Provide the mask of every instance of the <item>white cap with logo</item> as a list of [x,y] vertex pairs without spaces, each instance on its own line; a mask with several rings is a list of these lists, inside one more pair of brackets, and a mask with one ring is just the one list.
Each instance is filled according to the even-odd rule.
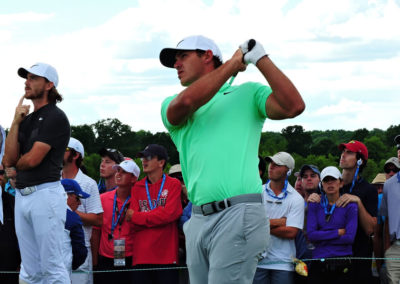
[[213,55],[220,59],[222,63],[222,54],[218,47],[213,40],[210,39],[201,35],[197,35],[195,36],[190,36],[185,38],[178,43],[176,48],[164,48],[160,53],[160,60],[163,65],[167,67],[173,68],[176,60],[175,57],[178,51],[185,50],[192,51],[197,50],[201,50],[205,51],[210,50],[212,51]]
[[137,177],[139,177],[140,173],[140,169],[134,161],[130,159],[131,160],[126,160],[122,161],[119,165],[115,165],[114,164],[113,169],[121,168],[126,172],[128,172],[132,174]]
[[18,75],[23,78],[27,78],[27,74],[29,73],[42,77],[46,78],[49,81],[53,83],[56,88],[58,84],[58,74],[55,68],[52,66],[48,64],[44,63],[37,63],[28,68],[22,68],[22,67],[18,69]]
[[81,154],[82,158],[84,158],[84,148],[82,143],[78,140],[76,138],[70,137],[69,143],[68,144],[68,148],[72,148],[73,149],[77,152]]

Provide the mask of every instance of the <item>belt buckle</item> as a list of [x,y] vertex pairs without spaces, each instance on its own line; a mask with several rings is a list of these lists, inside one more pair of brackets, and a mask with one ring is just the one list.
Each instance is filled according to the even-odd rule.
[[30,186],[32,187],[26,187],[20,190],[21,195],[24,196],[30,195],[32,193],[36,191],[36,187],[34,186]]
[[[225,200],[211,202],[204,204],[200,206],[203,216],[207,216],[221,211],[231,206],[231,203],[229,199],[223,199]],[[210,210],[207,210],[207,208],[210,208]]]
[[[211,202],[204,204],[200,206],[202,214],[204,215],[202,216],[207,216],[212,214],[216,212],[217,212],[215,205],[215,202]],[[209,208],[212,210],[207,210]]]

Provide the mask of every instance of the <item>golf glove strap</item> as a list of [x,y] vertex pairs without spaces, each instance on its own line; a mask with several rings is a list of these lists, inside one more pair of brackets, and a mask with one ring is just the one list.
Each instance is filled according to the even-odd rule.
[[250,50],[252,51],[248,51],[248,48],[249,40],[248,40],[241,45],[240,44],[240,49],[241,49],[244,55],[244,61],[246,64],[251,63],[255,65],[257,64],[258,60],[260,60],[263,56],[267,55],[263,47],[257,40],[255,46]]

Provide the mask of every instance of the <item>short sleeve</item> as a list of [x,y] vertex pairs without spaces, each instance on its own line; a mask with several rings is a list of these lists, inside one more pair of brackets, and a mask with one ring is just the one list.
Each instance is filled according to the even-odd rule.
[[266,118],[267,117],[266,106],[266,102],[268,98],[272,92],[272,89],[268,86],[263,85],[259,83],[254,83],[254,101],[256,106],[259,113],[262,118]]
[[177,95],[173,95],[175,96],[171,96],[165,99],[162,103],[161,109],[161,113],[162,121],[167,130],[172,130],[175,126],[171,124],[168,120],[167,115],[167,110],[170,103]]

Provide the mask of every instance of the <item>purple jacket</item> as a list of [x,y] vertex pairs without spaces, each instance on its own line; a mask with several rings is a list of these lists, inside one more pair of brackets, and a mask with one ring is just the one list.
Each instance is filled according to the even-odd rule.
[[[319,203],[308,203],[307,228],[307,234],[309,241],[313,243],[315,247],[312,253],[313,258],[337,257],[342,256],[348,256],[353,255],[352,246],[357,231],[358,213],[358,208],[356,203],[350,203],[345,207],[336,207],[328,222],[326,221],[323,206]],[[340,229],[343,228],[347,231],[343,236],[338,236],[338,229]]]

